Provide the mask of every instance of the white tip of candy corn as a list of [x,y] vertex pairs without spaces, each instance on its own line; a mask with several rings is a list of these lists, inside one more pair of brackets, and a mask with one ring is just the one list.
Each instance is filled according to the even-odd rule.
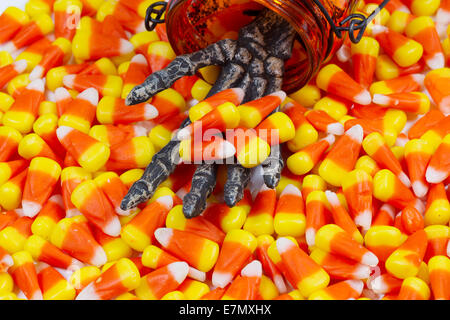
[[134,63],[144,65],[148,65],[148,63],[144,55],[142,54],[138,54],[136,55],[131,59],[131,63]]
[[408,188],[412,187],[411,186],[411,182],[409,178],[404,172],[400,172],[398,175],[399,180]]
[[39,92],[44,93],[45,89],[45,84],[43,80],[41,79],[36,79],[29,83],[26,88],[30,90],[38,91]]
[[376,293],[381,294],[383,294],[389,291],[389,288],[385,282],[384,283],[383,277],[379,276],[378,276],[374,278],[369,282],[368,283],[368,287]]
[[92,258],[90,262],[93,265],[99,267],[103,266],[107,261],[107,257],[105,252],[103,248],[101,247],[97,247],[95,250],[94,256]]
[[351,57],[351,49],[350,47],[346,45],[342,45],[336,53],[336,56],[340,62],[347,62]]
[[60,87],[56,89],[54,93],[55,95],[55,100],[56,102],[61,101],[66,99],[71,98],[71,96],[69,92],[66,88],[62,87]]
[[287,251],[293,246],[295,246],[295,245],[292,241],[287,238],[283,237],[281,237],[276,240],[276,246],[279,253],[281,254]]
[[364,105],[368,105],[372,102],[372,98],[369,91],[365,90],[362,91],[362,92],[358,94],[354,97],[354,101],[359,104]]
[[118,217],[116,215],[103,229],[103,231],[104,233],[113,237],[119,236],[120,235],[121,227],[120,221]]
[[241,271],[241,276],[246,277],[261,277],[262,275],[262,265],[260,261],[256,260],[254,260],[245,266]]
[[119,49],[120,55],[124,55],[129,53],[133,51],[134,49],[134,47],[132,43],[124,39],[120,39],[120,47]]
[[302,196],[301,192],[297,187],[292,184],[288,184],[283,190],[280,195],[280,197],[284,195],[292,195],[300,197]]
[[421,74],[412,74],[411,76],[417,84],[421,84],[419,85],[423,86],[425,77],[425,75]]
[[330,134],[324,138],[322,139],[326,141],[327,141],[330,146],[334,144],[335,140],[335,136],[332,134]]
[[62,141],[70,132],[74,130],[73,128],[66,126],[60,126],[60,127],[56,129],[56,134],[59,141]]
[[159,228],[155,230],[154,235],[156,239],[163,247],[167,247],[169,244],[173,234],[173,230],[170,228]]
[[344,126],[340,123],[336,122],[336,123],[329,124],[327,127],[327,132],[331,134],[338,135],[343,135],[345,130],[344,131]]
[[188,276],[189,277],[193,279],[198,281],[203,282],[206,280],[206,273],[192,267],[189,267]]
[[376,255],[371,252],[368,252],[363,255],[361,263],[369,266],[374,267],[378,265],[379,261]]
[[144,116],[146,120],[150,120],[156,118],[159,114],[157,108],[150,104],[145,104],[145,107]]
[[381,25],[375,24],[374,26],[373,24],[372,31],[372,35],[375,36],[381,33],[383,33],[387,31],[389,29],[386,27]]
[[31,72],[29,76],[29,79],[32,81],[37,79],[42,78],[42,77],[44,73],[44,68],[42,66],[38,65],[34,67],[34,68]]
[[162,205],[166,207],[167,210],[170,210],[173,206],[173,200],[172,196],[167,195],[167,196],[158,197],[156,201]]
[[177,135],[177,139],[180,140],[186,140],[190,139],[192,133],[192,129],[189,125],[188,127],[183,128],[179,130],[178,129]]
[[275,92],[274,92],[269,95],[271,96],[275,96],[279,98],[282,103],[284,101],[286,97],[286,93],[284,91],[280,90]]
[[345,134],[351,138],[356,142],[360,144],[362,143],[363,137],[363,129],[361,125],[357,124],[348,129],[345,133]]
[[79,94],[78,93],[77,99],[85,100],[94,106],[97,106],[98,104],[99,99],[99,95],[98,91],[94,88],[91,87],[86,89]]
[[426,178],[427,182],[432,183],[439,183],[446,179],[448,175],[448,173],[447,172],[436,169],[434,167],[430,166],[428,166],[426,173]]
[[429,68],[433,70],[438,69],[440,69],[445,67],[445,57],[443,53],[441,51],[440,53],[436,53],[433,57],[426,59],[426,63]]
[[118,215],[122,216],[126,216],[130,215],[131,211],[131,209],[127,210],[124,210],[119,207],[121,206],[117,206],[115,209],[115,211]]
[[10,41],[0,47],[0,51],[6,51],[10,53],[13,53],[19,49],[14,45],[14,43]]
[[340,202],[336,194],[336,193],[333,192],[329,190],[326,190],[325,193],[327,199],[331,206],[339,206],[340,204]]
[[4,255],[0,260],[0,265],[1,269],[3,272],[7,271],[9,267],[13,266],[14,264],[13,257],[12,259],[11,255],[7,254],[8,255]]
[[316,231],[314,229],[310,228],[308,228],[305,232],[305,238],[308,246],[313,246],[315,243],[315,239]]
[[71,208],[73,209],[67,209],[66,212],[66,218],[69,218],[81,215],[83,214],[77,209],[75,208]]
[[282,276],[278,274],[273,276],[273,281],[278,290],[280,294],[286,293],[287,292],[287,288]]
[[367,209],[359,213],[358,214],[355,218],[355,223],[357,226],[361,226],[363,230],[367,230],[370,228],[372,221],[372,214],[371,210]]
[[378,105],[385,106],[389,105],[390,98],[385,95],[381,94],[374,94],[373,99],[372,98],[373,103],[377,104]]
[[236,150],[233,144],[232,144],[228,141],[224,140],[217,149],[216,152],[216,156],[220,159],[226,159],[233,156],[236,152]]
[[237,97],[237,100],[239,101],[239,105],[241,103],[245,96],[245,91],[241,88],[232,88],[231,90],[234,92]]
[[346,281],[353,289],[354,290],[360,294],[361,294],[364,287],[364,285],[363,281],[359,280],[355,280],[354,279],[350,280],[346,280]]
[[96,291],[94,286],[94,282],[92,282],[84,288],[78,295],[76,298],[76,300],[102,300],[101,298]]
[[187,263],[185,262],[175,262],[168,265],[168,269],[177,283],[181,284],[185,279],[187,276],[189,271],[189,267]]
[[371,270],[369,266],[360,264],[356,269],[355,274],[354,272],[354,277],[358,279],[368,279],[370,275],[371,271]]
[[412,188],[414,192],[414,193],[418,198],[422,198],[423,197],[427,194],[428,190],[428,186],[421,181],[414,181],[412,184]]
[[63,82],[64,86],[68,87],[69,88],[73,88],[75,79],[76,77],[76,75],[67,75],[63,77]]
[[212,284],[217,287],[223,288],[227,285],[232,281],[232,276],[230,273],[226,273],[222,272],[214,271],[212,275]]
[[31,201],[26,200],[22,200],[22,207],[24,216],[32,218],[36,216],[41,210],[42,209],[42,205],[38,203]]
[[17,61],[16,60],[13,64],[14,66],[14,70],[18,73],[23,73],[26,69],[28,65],[28,62],[26,60],[22,59]]

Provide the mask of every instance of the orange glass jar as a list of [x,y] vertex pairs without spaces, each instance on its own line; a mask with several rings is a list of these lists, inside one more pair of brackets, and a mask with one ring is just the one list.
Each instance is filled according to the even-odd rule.
[[[254,17],[246,13],[266,7],[274,11],[283,17],[294,27],[298,34],[291,59],[286,62],[283,89],[289,93],[299,89],[307,83],[319,69],[321,65],[329,59],[342,42],[331,30],[331,28],[324,15],[313,0],[178,0],[170,0],[165,18],[169,41],[177,54],[191,53],[200,50],[208,45],[223,39],[237,39],[239,29],[252,21]],[[322,0],[323,5],[336,25],[344,19],[352,12],[357,0]]]

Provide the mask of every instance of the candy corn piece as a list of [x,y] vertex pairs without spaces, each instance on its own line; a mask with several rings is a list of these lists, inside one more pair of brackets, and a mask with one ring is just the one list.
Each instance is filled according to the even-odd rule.
[[313,293],[309,296],[309,300],[343,300],[356,299],[360,297],[362,293],[364,287],[364,283],[360,280],[346,280],[333,284],[326,288],[318,290]]
[[0,205],[7,210],[11,210],[19,208],[20,204],[21,204],[24,187],[27,175],[28,169],[24,170],[0,186]]
[[31,229],[32,219],[27,217],[20,217],[11,224],[0,231],[0,246],[4,249],[11,254],[23,250],[24,245],[27,239],[31,234]]
[[385,168],[396,174],[399,179],[408,188],[412,185],[407,175],[403,172],[402,167],[400,163],[391,150],[387,145],[382,135],[376,132],[374,132],[365,137],[362,143],[362,146],[365,152],[375,160],[380,166]]
[[171,46],[168,42],[164,41],[156,41],[151,43],[150,43],[147,49],[146,57],[149,64],[151,70],[154,72],[158,71],[164,68],[174,59],[175,59],[176,55]]
[[228,132],[226,136],[228,141],[231,142],[236,153],[236,157],[239,163],[243,166],[247,168],[251,168],[255,167],[260,164],[266,160],[270,153],[271,149],[269,143],[267,143],[265,139],[263,139],[259,136],[258,132],[253,129],[249,129],[237,128],[231,133]]
[[77,208],[73,204],[70,198],[73,191],[77,185],[86,180],[90,180],[92,178],[91,174],[84,169],[79,167],[67,167],[62,170],[61,175],[61,186],[63,201],[67,217],[78,215],[80,213]]
[[24,26],[29,22],[29,16],[23,11],[18,8],[12,6],[7,8],[0,16],[0,43],[3,43],[9,40]]
[[317,142],[312,144],[293,154],[287,159],[287,165],[290,171],[296,175],[300,175],[305,174],[311,171],[316,164],[318,163],[322,156],[330,146],[334,144],[335,139],[335,135],[329,135],[322,139]]
[[386,27],[379,25],[375,25],[372,30],[372,34],[376,37],[375,38],[379,43],[382,49],[401,67],[409,67],[413,65],[419,61],[423,54],[424,49],[422,45],[418,42],[414,40],[410,39],[399,33],[395,31],[391,30]]
[[318,87],[323,90],[362,105],[366,105],[370,104],[371,100],[370,93],[359,84],[355,81],[338,66],[333,64],[329,64],[321,69],[317,76],[316,82]]
[[272,234],[274,230],[273,221],[273,216],[275,211],[276,201],[276,191],[269,188],[264,184],[259,191],[253,203],[250,211],[244,224],[243,229],[251,233],[256,236],[263,234]]
[[305,234],[306,220],[303,197],[300,190],[292,184],[288,184],[283,190],[276,204],[274,220],[274,229],[277,234],[281,236],[290,236],[297,237]]
[[83,289],[77,296],[76,300],[110,300],[122,294],[136,289],[140,283],[140,276],[139,271],[134,263],[130,259],[122,258],[116,262],[99,276],[95,282],[92,282]]
[[378,56],[380,47],[379,43],[373,38],[367,37],[363,37],[359,43],[355,44],[351,43],[351,52],[353,65],[353,69],[355,80],[364,87],[368,88],[370,84],[372,84],[375,72],[376,66],[376,60]]
[[220,229],[216,227],[213,223],[201,216],[195,217],[190,219],[186,219],[182,211],[182,205],[178,205],[173,208],[169,212],[166,219],[166,227],[194,233],[210,240],[216,242],[220,244],[224,241],[225,233]]
[[143,277],[140,282],[140,285],[134,290],[138,298],[148,300],[156,300],[162,298],[166,294],[177,289],[186,278],[189,268],[188,264],[185,262],[174,262],[163,267],[159,268]]
[[415,200],[414,196],[410,189],[409,189],[390,171],[386,169],[382,169],[376,173],[373,179],[373,194],[375,198],[381,201],[386,202],[390,204],[399,209],[402,209],[409,204]]
[[394,276],[400,279],[405,279],[409,277],[413,277],[418,274],[420,265],[425,254],[427,243],[427,236],[424,230],[420,230],[409,236],[407,240],[397,249],[390,255],[386,261],[385,266],[387,271]]
[[83,17],[80,21],[79,27],[72,41],[72,51],[75,58],[81,61],[90,60],[96,60],[105,57],[112,57],[125,55],[130,53],[134,50],[134,46],[128,41],[119,37],[111,37],[110,35],[104,34],[99,25],[98,21],[85,17]]
[[278,91],[273,93],[256,100],[254,100],[238,106],[238,110],[240,115],[240,121],[239,126],[246,128],[254,128],[261,122],[277,107],[283,102],[287,95],[282,91]]
[[57,38],[52,44],[45,52],[40,62],[33,69],[30,74],[30,80],[38,79],[44,77],[51,68],[55,67],[60,66],[67,60],[68,56],[71,51],[71,45],[70,41],[64,38]]
[[29,237],[25,243],[24,248],[26,251],[30,253],[33,258],[38,261],[44,262],[52,266],[57,268],[68,269],[72,270],[84,266],[81,262],[65,253],[48,241],[41,237],[33,234]]
[[55,226],[58,221],[65,217],[65,214],[63,202],[61,195],[54,195],[50,197],[34,220],[31,228],[33,233],[47,239],[49,238]]
[[445,58],[443,50],[441,46],[440,39],[439,35],[436,29],[435,23],[431,17],[422,16],[416,18],[409,23],[405,29],[405,33],[409,38],[413,39],[419,43],[422,44],[424,53],[423,57],[428,67],[433,70],[443,68],[445,65]]
[[295,129],[295,135],[293,139],[287,142],[287,146],[292,152],[296,152],[313,143],[317,141],[318,135],[317,131],[309,122],[304,115],[304,111],[302,106],[296,105],[291,103],[287,103],[284,108],[283,111],[291,120],[294,125]]
[[376,255],[351,238],[351,236],[340,227],[334,224],[328,224],[319,229],[316,235],[315,243],[317,247],[323,250],[352,260],[373,267],[377,265],[379,260]]
[[12,155],[13,155],[17,152],[18,146],[22,138],[22,134],[18,130],[5,125],[0,127],[0,161],[8,161]]
[[147,76],[151,73],[146,59],[144,55],[138,54],[131,59],[130,64],[124,77],[124,83],[121,98],[125,99],[132,88],[137,85],[143,83]]
[[306,254],[303,250],[299,248],[290,240],[284,237],[281,237],[276,240],[276,247],[281,257],[283,265],[282,272],[287,274],[287,277],[293,281],[291,284],[297,288],[302,296],[308,297],[315,291],[325,288],[329,284],[330,278],[326,271]]
[[36,270],[31,256],[28,252],[24,251],[20,251],[13,254],[12,257],[14,261],[14,264],[10,272],[13,278],[15,283],[22,291],[29,300],[42,300],[43,298],[41,290],[39,286]]
[[405,144],[405,157],[408,168],[409,175],[412,183],[412,187],[414,192],[416,196],[420,198],[426,195],[428,191],[428,184],[425,178],[425,174],[427,166],[432,156],[432,151],[431,147],[425,140],[419,139],[412,139]]
[[331,117],[328,113],[323,110],[319,110],[315,109],[315,110],[306,111],[305,115],[307,120],[319,131],[325,132],[330,134],[341,135],[344,133],[344,126]]
[[325,181],[335,186],[341,186],[345,174],[352,170],[357,160],[363,139],[363,128],[359,125],[355,125],[346,131],[344,135],[340,137],[336,143],[332,147],[318,169],[320,176],[324,178]]
[[48,14],[43,13],[31,18],[29,22],[20,29],[9,42],[5,44],[3,50],[6,50],[10,52],[14,52],[26,46],[27,46],[40,39],[54,30],[54,24],[52,19]]
[[411,74],[403,76],[397,78],[389,79],[372,83],[369,89],[372,95],[377,94],[389,94],[405,92],[409,92],[420,91],[424,85],[425,76],[421,74]]
[[268,249],[270,245],[272,245],[275,241],[272,236],[268,235],[262,235],[257,238],[257,247],[255,252],[257,259],[261,262],[264,273],[271,278],[279,293],[283,293],[287,291],[286,285],[283,276],[275,264],[270,258],[268,253]]
[[430,289],[426,283],[421,279],[417,277],[409,277],[404,279],[399,292],[397,299],[400,300],[428,300],[430,297]]
[[145,27],[144,20],[135,12],[135,8],[131,9],[119,2],[115,3],[110,2],[106,2],[101,5],[97,12],[96,17],[98,21],[105,21],[106,16],[112,16],[117,19],[121,26],[128,31],[133,33],[137,33],[145,31]]
[[441,143],[432,156],[429,163],[425,174],[427,182],[432,183],[439,183],[445,180],[450,174],[450,162],[448,159],[448,153],[450,150],[450,134],[447,134],[444,138]]
[[212,282],[214,286],[224,288],[232,281],[234,277],[244,265],[245,263],[255,250],[257,245],[256,238],[251,233],[244,230],[237,230],[229,231],[226,235],[219,254],[212,276]]
[[259,289],[261,281],[262,273],[262,268],[261,264],[258,260],[254,260],[248,264],[242,269],[241,273],[230,285],[226,290],[220,300],[255,300],[257,296]]
[[38,135],[33,133],[30,133],[23,138],[19,144],[18,151],[19,155],[25,159],[29,160],[35,157],[43,157],[51,159],[59,162],[61,161],[53,151],[49,145]]
[[50,196],[54,187],[59,179],[61,168],[57,162],[48,158],[36,157],[31,160],[25,184],[22,201],[23,214],[29,217],[33,217],[37,215]]
[[125,210],[125,211],[120,208],[120,204],[123,198],[126,194],[128,190],[117,174],[113,172],[106,172],[97,176],[94,181],[100,189],[101,189],[113,206],[115,211],[117,214],[126,216],[131,214],[131,210]]
[[356,225],[345,208],[341,203],[336,193],[329,190],[328,189],[325,193],[327,199],[330,205],[333,218],[335,224],[339,226],[347,232],[353,239],[359,243],[363,244],[363,238],[360,232],[357,228]]
[[405,235],[402,234],[400,230],[392,226],[376,225],[378,226],[372,226],[366,233],[364,238],[366,247],[378,257],[382,261],[386,261],[389,256],[403,243],[405,239]]
[[329,274],[332,279],[339,279],[343,280],[350,279],[367,279],[371,272],[370,267],[336,255],[330,253],[325,251],[318,248],[314,248],[311,252],[310,257],[318,264]]
[[347,174],[342,184],[342,189],[355,223],[357,226],[361,226],[364,230],[368,230],[372,222],[372,189],[373,189],[371,176],[361,169],[355,169]]
[[428,263],[430,282],[433,295],[435,300],[450,300],[450,293],[449,289],[450,283],[450,262],[449,258],[442,255],[432,257]]
[[15,160],[7,162],[0,162],[0,185],[1,185],[6,182],[12,177],[24,170],[27,165],[27,161],[22,159],[18,160]]
[[63,81],[64,86],[68,88],[76,90],[80,92],[92,87],[98,91],[101,96],[105,96],[120,97],[122,89],[123,81],[119,76],[112,75],[94,74],[77,74],[71,75],[64,76]]
[[25,71],[28,65],[27,61],[22,59],[23,60],[18,60],[12,63],[7,65],[0,68],[0,88],[3,88],[7,85],[9,81],[21,74]]
[[448,114],[450,110],[450,101],[449,97],[450,93],[449,89],[450,81],[450,68],[442,68],[427,73],[424,83],[433,100],[441,111],[446,114]]
[[73,191],[71,195],[71,201],[89,221],[108,235],[115,237],[119,235],[121,230],[120,222],[111,203],[109,201],[107,197],[94,181],[88,180],[79,184]]
[[373,291],[378,294],[397,293],[400,289],[403,281],[393,276],[388,273],[384,273],[371,279],[367,284],[368,287]]
[[205,132],[210,129],[215,129],[219,132],[223,132],[227,129],[233,129],[237,127],[239,123],[240,117],[239,111],[235,105],[231,103],[224,103],[206,114],[200,119],[195,121],[191,124],[178,131],[177,136],[180,140],[184,140],[189,139],[192,135],[201,134],[198,132]]
[[305,232],[306,240],[308,246],[314,246],[315,240],[316,232],[324,225],[330,220],[331,212],[329,211],[330,207],[325,194],[322,190],[315,190],[310,192],[307,196],[305,205],[306,213],[306,228]]
[[427,249],[424,258],[424,262],[428,263],[430,259],[435,256],[442,255],[446,256],[446,250],[447,246],[448,238],[450,234],[450,230],[448,226],[442,225],[430,225],[423,229],[426,232],[428,241]]
[[419,114],[424,114],[428,112],[430,108],[430,101],[428,97],[424,93],[418,92],[410,92],[408,93],[395,93],[387,95],[377,94],[374,95],[373,100],[374,103],[381,106],[393,108],[401,110],[408,112]]
[[123,99],[108,96],[102,98],[98,104],[97,113],[97,118],[100,123],[105,124],[126,124],[140,121],[144,121],[153,119],[158,116],[158,111],[155,107],[150,104],[146,104],[144,103],[136,105],[130,106],[126,106]]
[[138,251],[143,251],[148,245],[152,244],[153,232],[164,225],[168,212],[172,209],[173,203],[172,197],[168,196],[164,196],[159,198],[155,201],[148,205],[128,222],[127,224],[123,226],[121,233],[122,238],[129,246]]
[[55,38],[63,37],[71,41],[76,33],[76,29],[77,23],[80,19],[83,6],[82,2],[78,0],[56,0],[53,5],[54,16],[55,26]]
[[446,192],[445,187],[443,183],[439,183],[431,186],[428,195],[427,199],[427,203],[424,217],[426,225],[431,225],[440,224],[444,225],[448,223],[450,219],[450,206]]
[[82,64],[67,65],[53,68],[48,71],[46,77],[46,85],[49,90],[54,91],[58,88],[63,86],[63,78],[68,75],[80,73],[82,70],[88,67],[88,63],[80,63]]
[[95,239],[88,227],[86,218],[82,216],[76,216],[72,218],[65,218],[59,221],[55,228],[55,229],[51,236],[50,240],[52,244],[68,253],[71,256],[83,262],[96,266],[102,266],[107,262],[107,258],[103,249]]
[[145,168],[150,162],[155,152],[154,148],[150,141],[148,137],[144,136],[136,136],[138,137],[133,137],[129,140],[126,140],[118,144],[114,145],[111,149],[109,160],[106,164],[106,168],[109,170],[115,170],[139,168]]
[[38,79],[33,81],[24,88],[11,107],[3,116],[3,125],[12,127],[18,130],[22,133],[27,133],[31,131],[34,122],[38,114],[39,105],[44,99],[44,83],[42,79]]
[[162,122],[154,127],[150,130],[149,135],[150,140],[157,150],[162,149],[170,140],[175,131],[179,128],[182,123],[186,118],[186,114],[180,113]]
[[107,145],[94,139],[82,132],[67,126],[62,126],[57,129],[56,133],[60,142],[64,147],[76,160],[83,168],[90,172],[94,172],[102,168],[109,158],[110,154],[110,150]]
[[18,215],[16,211],[15,210],[12,210],[8,211],[4,211],[0,212],[0,231],[9,226],[13,223],[18,219]]
[[192,233],[169,228],[160,228],[155,231],[154,235],[156,239],[166,250],[183,260],[188,262],[193,267],[201,271],[206,272],[212,269],[218,258],[219,254],[219,248],[218,244],[210,240]]
[[72,300],[75,298],[76,292],[75,288],[53,267],[41,262],[36,266],[37,276],[38,282],[42,291],[44,301],[45,300]]

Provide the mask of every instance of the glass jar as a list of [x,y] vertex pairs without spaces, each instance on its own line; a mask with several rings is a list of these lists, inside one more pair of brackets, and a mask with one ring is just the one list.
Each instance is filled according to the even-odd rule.
[[[177,54],[191,53],[199,50],[219,40],[227,38],[237,39],[239,29],[251,22],[255,18],[250,13],[266,7],[276,12],[286,19],[294,27],[298,34],[292,56],[285,64],[285,73],[283,85],[283,89],[289,93],[297,90],[304,86],[315,74],[323,63],[327,61],[342,43],[342,39],[338,39],[331,29],[325,17],[316,4],[311,0],[175,0],[170,0],[165,18],[169,41]],[[352,12],[358,0],[321,0],[336,25]]]

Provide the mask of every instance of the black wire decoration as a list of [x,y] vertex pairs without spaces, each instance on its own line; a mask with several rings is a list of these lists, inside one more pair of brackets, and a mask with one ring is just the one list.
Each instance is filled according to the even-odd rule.
[[[330,16],[328,12],[320,0],[313,0],[320,10],[324,15],[330,26],[332,31],[336,34],[337,37],[341,39],[343,36],[342,32],[349,32],[349,39],[354,43],[360,42],[365,30],[370,22],[374,19],[377,14],[385,7],[390,0],[386,0],[382,1],[376,9],[367,17],[362,14],[356,13],[350,15],[341,21],[337,27],[334,22]],[[348,26],[344,26],[347,24],[348,22]],[[358,32],[356,35],[356,30]]]
[[155,29],[157,25],[166,22],[164,21],[166,20],[161,18],[166,10],[167,6],[167,2],[163,1],[159,1],[152,4],[147,8],[145,20],[145,27],[147,31],[152,31]]

